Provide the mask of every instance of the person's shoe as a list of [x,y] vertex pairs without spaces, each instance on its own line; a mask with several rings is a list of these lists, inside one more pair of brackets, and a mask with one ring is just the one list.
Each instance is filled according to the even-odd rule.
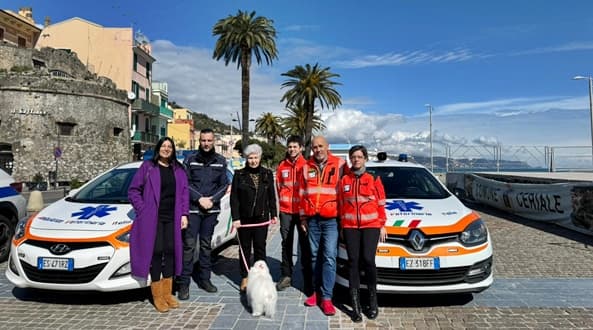
[[378,308],[377,293],[376,288],[370,288],[368,289],[369,293],[369,306],[366,312],[367,317],[372,320],[376,318],[378,318],[377,317],[379,313]]
[[362,310],[360,302],[359,293],[359,289],[350,289],[351,301],[352,309],[351,320],[356,323],[362,322]]
[[212,284],[210,280],[210,279],[206,280],[202,280],[198,282],[198,286],[207,292],[212,293],[218,292],[217,291],[217,287]]
[[317,304],[317,296],[315,292],[305,300],[304,305],[309,307],[316,306]]
[[243,278],[240,285],[240,291],[244,293],[246,291],[248,282],[248,278]]
[[189,298],[189,285],[185,284],[179,284],[178,292],[177,295],[179,300],[188,300]]
[[332,299],[323,299],[321,303],[320,307],[322,311],[325,315],[330,316],[335,315],[336,311],[331,300]]
[[163,290],[162,291],[162,295],[167,304],[169,308],[177,308],[179,307],[179,303],[176,298],[172,295],[172,291],[173,283],[172,277],[168,277],[170,278],[163,278],[161,281],[163,282],[162,286]]
[[276,285],[277,292],[278,291],[282,291],[287,288],[291,286],[291,277],[285,276],[286,277],[282,277]]
[[169,310],[169,308],[163,296],[163,282],[162,280],[160,281],[153,281],[150,286],[153,299],[153,303],[156,310],[162,313],[170,311]]

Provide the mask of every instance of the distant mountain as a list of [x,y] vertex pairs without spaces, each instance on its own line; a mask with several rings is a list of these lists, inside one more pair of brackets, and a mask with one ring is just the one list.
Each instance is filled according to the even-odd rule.
[[[448,158],[448,166],[449,170],[455,170],[459,171],[470,170],[475,171],[477,170],[490,171],[498,169],[496,161],[492,159],[476,158],[471,159],[463,158]],[[527,163],[523,161],[503,160],[505,159],[499,161],[498,168],[501,170],[531,170],[535,169]],[[447,169],[447,159],[444,157],[433,157],[433,161],[435,169]],[[429,168],[430,166],[430,157],[422,156],[413,156],[413,161]]]

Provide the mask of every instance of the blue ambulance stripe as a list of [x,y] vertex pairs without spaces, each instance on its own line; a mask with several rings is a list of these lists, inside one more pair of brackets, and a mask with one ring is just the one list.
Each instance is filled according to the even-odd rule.
[[19,193],[13,188],[9,186],[5,187],[0,187],[0,198],[9,197],[19,195]]

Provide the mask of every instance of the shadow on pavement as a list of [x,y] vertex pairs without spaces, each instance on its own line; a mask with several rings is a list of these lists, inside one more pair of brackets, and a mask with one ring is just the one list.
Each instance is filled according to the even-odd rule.
[[[469,293],[449,294],[384,294],[378,293],[378,303],[379,307],[388,307],[409,308],[426,307],[463,306],[473,301],[473,294]],[[335,306],[350,316],[351,310],[351,301],[348,289],[337,284],[335,285],[333,298]],[[368,306],[368,291],[365,289],[360,289],[360,297],[362,306]]]
[[22,301],[31,301],[47,303],[70,305],[110,305],[133,302],[134,301],[147,301],[150,296],[150,288],[146,288],[122,291],[114,292],[76,291],[55,291],[36,289],[15,288],[11,291],[15,298]]
[[506,212],[487,205],[476,203],[469,201],[462,201],[466,206],[478,212],[490,215],[519,224],[527,226],[536,229],[581,243],[587,246],[591,246],[591,237],[573,230],[559,226],[551,222],[530,220],[517,215]]

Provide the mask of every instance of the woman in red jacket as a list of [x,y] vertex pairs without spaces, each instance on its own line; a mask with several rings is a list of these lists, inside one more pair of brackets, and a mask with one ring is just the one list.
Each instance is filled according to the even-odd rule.
[[352,321],[357,322],[362,321],[359,293],[360,281],[360,263],[364,264],[369,294],[369,306],[365,311],[368,319],[374,319],[378,316],[377,295],[376,289],[377,277],[375,258],[376,249],[379,241],[384,242],[387,236],[384,226],[386,221],[385,204],[385,193],[380,177],[376,177],[365,171],[365,165],[368,158],[368,151],[364,146],[358,145],[349,149],[349,157],[351,164],[351,171],[341,178],[338,191],[338,198],[341,230],[346,246],[349,268],[349,286],[353,311],[351,317]]

